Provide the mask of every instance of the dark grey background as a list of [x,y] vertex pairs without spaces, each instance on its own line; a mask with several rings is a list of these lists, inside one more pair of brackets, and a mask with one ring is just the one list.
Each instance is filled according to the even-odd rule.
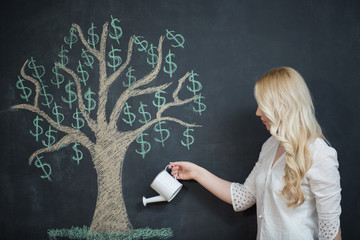
[[154,204],[146,208],[141,205],[141,197],[156,194],[148,187],[155,176],[169,161],[188,160],[203,166],[219,176],[229,180],[243,182],[254,165],[262,144],[270,136],[255,114],[256,104],[253,95],[253,87],[256,79],[271,68],[279,66],[290,66],[298,70],[307,82],[313,97],[318,119],[327,138],[338,152],[342,189],[342,207],[341,224],[344,239],[355,239],[359,234],[359,194],[360,184],[358,177],[360,167],[358,153],[359,146],[360,62],[360,5],[358,1],[339,1],[335,0],[319,1],[308,0],[300,1],[278,0],[234,1],[194,0],[190,1],[158,0],[82,1],[10,1],[1,7],[1,24],[0,139],[1,143],[0,180],[0,239],[47,239],[47,230],[75,226],[90,225],[95,205],[97,190],[96,174],[89,153],[84,150],[85,156],[79,167],[71,163],[71,146],[45,156],[51,160],[53,171],[52,182],[40,178],[41,172],[34,165],[28,166],[28,157],[40,147],[29,133],[35,115],[26,111],[10,111],[11,106],[22,103],[15,85],[23,63],[32,56],[44,65],[49,73],[72,22],[88,29],[92,21],[100,29],[104,21],[111,21],[110,15],[120,19],[124,34],[122,45],[125,51],[128,37],[132,34],[140,35],[155,43],[167,28],[182,34],[186,40],[185,49],[178,52],[177,58],[179,62],[178,77],[192,69],[199,73],[208,110],[199,119],[183,114],[202,125],[195,133],[195,142],[190,151],[178,144],[182,131],[177,124],[169,124],[173,135],[164,148],[154,144],[152,151],[143,160],[135,151],[135,143],[130,146],[124,165],[124,197],[130,220],[135,228],[171,228],[174,232],[174,239],[256,239],[256,223],[255,208],[239,213],[233,212],[232,207],[220,201],[192,181],[183,182],[184,188],[171,203]]

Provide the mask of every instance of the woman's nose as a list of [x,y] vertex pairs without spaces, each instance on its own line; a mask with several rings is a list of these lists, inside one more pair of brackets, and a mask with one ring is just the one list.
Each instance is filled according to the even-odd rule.
[[259,107],[257,107],[256,114],[256,116],[261,116],[262,114],[262,112]]

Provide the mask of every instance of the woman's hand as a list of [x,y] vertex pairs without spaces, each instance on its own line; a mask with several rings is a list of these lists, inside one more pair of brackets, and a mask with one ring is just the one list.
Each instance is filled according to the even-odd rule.
[[193,163],[189,162],[170,162],[169,168],[171,169],[171,174],[178,179],[183,180],[190,180],[192,179],[196,180],[196,178],[198,175],[201,168],[197,165]]

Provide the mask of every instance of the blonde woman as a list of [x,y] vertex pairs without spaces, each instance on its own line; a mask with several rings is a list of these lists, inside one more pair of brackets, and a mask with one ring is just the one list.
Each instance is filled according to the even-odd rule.
[[172,162],[172,175],[178,174],[178,179],[186,180],[194,179],[216,196],[226,202],[233,205],[234,211],[243,211],[256,203],[258,228],[257,239],[267,240],[294,239],[341,239],[340,226],[340,217],[341,209],[340,205],[341,195],[340,178],[336,151],[328,145],[316,120],[313,105],[309,91],[305,82],[299,73],[290,67],[280,67],[269,71],[256,82],[254,92],[258,107],[256,113],[272,136],[263,145],[257,162],[244,184],[230,182],[219,178],[205,169],[193,163],[187,162]]

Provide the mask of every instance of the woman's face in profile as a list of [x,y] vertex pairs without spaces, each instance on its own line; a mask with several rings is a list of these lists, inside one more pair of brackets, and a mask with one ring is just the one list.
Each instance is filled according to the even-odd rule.
[[270,131],[270,121],[261,110],[259,107],[258,107],[256,111],[256,116],[258,116],[262,119],[261,120],[266,127],[267,130]]

